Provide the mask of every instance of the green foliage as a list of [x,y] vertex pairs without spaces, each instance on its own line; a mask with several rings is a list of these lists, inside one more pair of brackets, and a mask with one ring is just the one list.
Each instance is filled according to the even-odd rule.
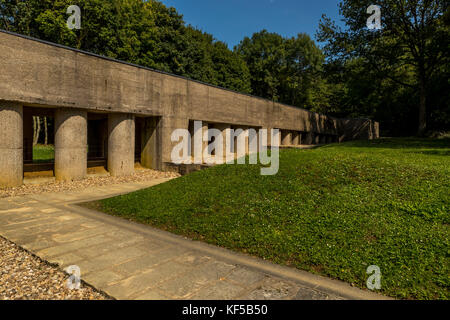
[[[222,43],[217,41],[210,35],[185,25],[182,16],[173,8],[168,8],[157,0],[113,0],[109,1],[93,0],[14,0],[0,0],[0,22],[1,28],[102,55],[207,82],[230,89],[250,93],[250,75],[244,61]],[[69,16],[66,11],[70,5],[78,5],[81,10],[81,30],[69,30],[65,24]]]
[[381,293],[403,299],[449,299],[449,267],[450,157],[450,139],[382,139],[368,142],[359,141],[327,146],[312,150],[288,150],[280,152],[280,170],[276,176],[261,176],[258,165],[223,165],[182,177],[148,189],[101,201],[94,205],[106,212],[220,246],[244,252],[279,263],[346,281],[364,289],[367,278],[366,270],[369,265],[379,265],[382,273]]
[[310,109],[314,109],[324,102],[320,99],[324,84],[320,76],[320,73],[324,57],[321,51],[306,34],[299,34],[294,38],[284,38],[280,35],[264,30],[255,34],[250,38],[246,37],[235,49],[245,60],[250,71],[252,91],[256,95],[288,104]]
[[[431,130],[442,126],[443,122],[442,116],[450,117],[448,112],[449,94],[448,72],[449,58],[448,52],[450,44],[450,28],[448,20],[448,0],[384,0],[376,2],[381,8],[382,30],[376,31],[369,30],[366,26],[367,9],[373,2],[369,0],[342,0],[339,5],[346,29],[341,28],[328,18],[324,16],[319,26],[318,40],[326,43],[324,49],[331,64],[335,66],[340,65],[338,69],[346,75],[353,75],[349,61],[357,58],[360,71],[355,75],[362,78],[367,90],[359,95],[353,83],[344,81],[348,96],[352,100],[364,99],[365,94],[374,94],[380,98],[369,105],[372,109],[372,115],[381,116],[373,109],[385,107],[383,97],[389,96],[393,102],[396,124],[401,124],[402,113],[416,115],[403,120],[416,123],[416,132],[420,135],[424,134],[428,123]],[[442,82],[439,93],[442,99],[435,99],[433,85],[435,78]],[[359,106],[346,102],[342,108]],[[381,118],[388,120],[388,113]],[[359,77],[349,81],[360,81]],[[413,102],[406,97],[414,97]],[[370,82],[374,83],[371,87]]]
[[[0,28],[39,38],[201,81],[245,93],[249,93],[276,101],[339,117],[364,117],[380,121],[383,136],[423,134],[426,128],[431,132],[447,131],[450,126],[450,65],[449,61],[450,15],[448,0],[380,0],[383,31],[371,31],[366,28],[367,11],[372,0],[340,0],[339,8],[346,27],[340,28],[325,15],[320,23],[317,38],[324,43],[322,50],[307,35],[299,33],[296,37],[288,38],[263,30],[243,39],[231,52],[224,43],[214,39],[212,35],[185,24],[181,14],[156,0],[0,0]],[[82,30],[68,30],[66,8],[73,4],[80,6],[82,13]]]

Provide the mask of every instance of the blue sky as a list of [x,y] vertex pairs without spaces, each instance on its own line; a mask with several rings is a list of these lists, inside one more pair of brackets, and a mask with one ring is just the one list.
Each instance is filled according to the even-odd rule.
[[166,5],[175,7],[179,13],[183,14],[185,22],[211,34],[217,39],[226,42],[230,48],[239,43],[243,38],[263,29],[278,33],[284,36],[294,36],[298,33],[306,33],[314,38],[320,18],[323,13],[337,21],[339,19],[338,0],[159,0]]

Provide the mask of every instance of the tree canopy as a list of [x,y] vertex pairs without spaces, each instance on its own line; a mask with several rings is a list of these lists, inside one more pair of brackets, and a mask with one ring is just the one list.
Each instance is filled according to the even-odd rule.
[[[0,0],[0,28],[7,30],[106,56],[202,81],[246,93],[250,93],[250,77],[248,69],[244,61],[223,43],[214,39],[212,35],[203,32],[185,24],[182,16],[173,8],[169,8],[156,0],[113,0],[109,1],[95,0]],[[66,11],[70,5],[77,5],[81,8],[82,26],[80,30],[67,28],[66,23],[69,16]]]
[[259,96],[297,106],[312,109],[319,104],[317,96],[321,89],[320,74],[324,60],[324,56],[322,52],[308,35],[299,33],[297,37],[289,38],[285,38],[275,33],[270,33],[266,30],[254,34],[251,38],[245,37],[234,50],[241,55],[246,62],[250,71],[252,92]]
[[[323,17],[319,27],[318,40],[326,42],[324,49],[331,63],[340,64],[347,67],[355,66],[355,59],[359,60],[356,64],[366,72],[372,80],[379,81],[390,80],[389,83],[377,83],[382,86],[389,90],[396,88],[401,91],[408,89],[419,98],[415,104],[417,108],[417,133],[423,136],[427,127],[427,114],[429,117],[427,98],[432,88],[433,78],[443,76],[443,67],[448,69],[449,59],[449,48],[450,30],[448,22],[448,0],[380,0],[376,2],[381,8],[382,29],[377,31],[369,30],[365,24],[368,16],[366,11],[373,1],[367,0],[345,0],[340,3],[340,11],[346,28],[343,30],[327,17]],[[368,77],[358,73],[363,79]],[[375,88],[369,92],[379,91]],[[408,99],[402,101],[413,102]],[[397,92],[401,96],[403,92]]]
[[[0,0],[0,28],[175,74],[245,93],[249,93],[276,101],[339,117],[365,117],[380,121],[383,135],[407,135],[446,130],[450,127],[450,67],[449,59],[450,13],[448,0],[377,0],[381,10],[381,30],[370,30],[366,23],[368,17],[367,8],[372,4],[372,0],[340,0],[339,7],[344,26],[340,27],[326,16],[321,19],[316,37],[320,46],[307,35],[302,33],[290,38],[264,30],[245,38],[232,50],[209,34],[185,23],[181,14],[156,0]],[[81,7],[82,25],[80,30],[67,28],[66,23],[69,16],[66,11],[71,4]]]

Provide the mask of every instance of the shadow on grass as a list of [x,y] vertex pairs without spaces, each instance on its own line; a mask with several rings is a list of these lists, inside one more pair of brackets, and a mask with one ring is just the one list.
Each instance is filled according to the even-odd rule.
[[410,153],[419,154],[428,155],[445,156],[450,156],[450,150],[423,150],[425,151],[415,152],[407,152]]
[[[372,148],[395,149],[445,149],[450,148],[450,139],[448,138],[441,139],[423,138],[413,138],[379,138],[381,139],[366,141],[368,140],[363,140],[347,142],[341,144],[338,146],[353,148],[351,147],[360,148]],[[429,154],[448,155],[448,151],[438,151],[428,150],[419,153]],[[331,145],[325,146],[323,147],[332,147],[337,145],[335,144]]]

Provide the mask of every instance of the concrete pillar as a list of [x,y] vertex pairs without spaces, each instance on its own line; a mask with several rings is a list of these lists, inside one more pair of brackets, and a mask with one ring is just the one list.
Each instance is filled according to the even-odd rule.
[[231,130],[230,132],[231,126],[227,124],[217,123],[219,124],[215,124],[215,128],[221,131],[222,131],[223,151],[223,160],[225,164],[226,162],[227,158],[227,154],[230,161],[234,158],[234,153],[232,156],[230,148],[231,144],[232,146],[231,137]]
[[[204,151],[208,149],[209,142],[204,140],[203,141],[202,151],[203,157],[203,163],[206,163],[208,157],[207,156]],[[207,133],[209,128],[209,124],[205,122],[203,122],[203,124],[202,131],[204,136],[203,137],[208,134]]]
[[303,142],[303,138],[302,140],[302,144],[303,143],[306,145],[310,145],[314,144],[314,133],[312,132],[307,132],[302,135],[302,138],[304,137],[304,141]]
[[320,144],[320,135],[318,133],[314,133],[313,138],[314,136],[313,144]]
[[248,153],[249,152],[248,141],[248,127],[244,126],[233,126],[233,131],[234,129],[233,136],[233,150],[234,156],[236,160],[239,160],[239,163],[244,163],[245,159],[245,157]]
[[189,118],[178,118],[171,116],[161,116],[157,128],[157,138],[158,142],[157,145],[159,158],[158,162],[159,166],[158,170],[167,171],[174,171],[172,156],[173,148],[178,145],[181,141],[171,141],[172,133],[177,129],[188,129],[189,125]]
[[246,129],[246,153],[249,154],[258,153],[259,147],[259,129],[257,128],[253,128],[249,127],[251,128]]
[[292,145],[296,146],[300,145],[300,139],[299,132],[297,131],[293,131],[292,134]]
[[248,155],[249,153],[249,128],[247,127],[244,128],[245,144],[245,154]]
[[161,156],[160,152],[161,148],[157,148],[160,146],[160,132],[158,129],[160,125],[160,117],[149,117],[143,119],[141,130],[142,130],[141,135],[142,138],[141,143],[141,165],[147,168],[155,169],[156,170],[160,169],[161,161]]
[[81,110],[66,108],[61,108],[56,110],[55,115],[55,174],[56,180],[65,181],[69,181],[82,179],[86,176],[87,168],[87,112]]
[[[242,131],[241,135],[237,136],[235,131],[235,146],[236,160],[240,157],[245,157],[249,152],[249,143],[248,130],[249,128],[245,126],[239,126],[241,127],[236,127],[236,131],[237,130],[241,129]],[[239,154],[239,146],[243,141],[244,145],[244,147]]]
[[207,158],[204,152],[208,147],[208,141],[204,141],[204,137],[208,130],[208,124],[202,121],[195,121],[193,120],[189,122],[189,130],[191,137],[190,143],[191,157],[193,164],[201,164],[206,163]]
[[[272,130],[276,130],[278,128],[273,128],[269,127],[267,128],[263,128],[267,130],[267,142],[266,146],[269,148],[272,147]],[[278,145],[281,146],[283,145],[283,134],[284,130],[278,129],[279,130],[278,141]],[[259,140],[259,136],[258,134],[258,138]],[[262,150],[258,150],[259,152]],[[256,131],[259,132],[259,130]]]
[[380,131],[379,122],[374,121],[373,124],[373,137],[371,138],[375,139],[379,139],[380,137]]
[[108,153],[107,166],[109,173],[113,176],[119,176],[130,175],[134,173],[135,143],[135,122],[134,115],[130,114],[108,114]]
[[282,130],[281,133],[282,138],[281,145],[286,146],[290,146],[292,143],[292,135],[291,131],[286,130]]
[[[202,126],[190,129],[191,135],[191,151],[194,163],[197,164],[203,163],[202,164],[206,163],[209,158],[204,151],[208,149],[209,141],[205,141],[204,138],[208,131],[208,123],[202,121]],[[193,130],[196,129],[197,131]]]
[[16,187],[22,185],[23,179],[23,106],[17,103],[2,101],[0,101],[0,130],[2,137],[0,140],[0,187]]

